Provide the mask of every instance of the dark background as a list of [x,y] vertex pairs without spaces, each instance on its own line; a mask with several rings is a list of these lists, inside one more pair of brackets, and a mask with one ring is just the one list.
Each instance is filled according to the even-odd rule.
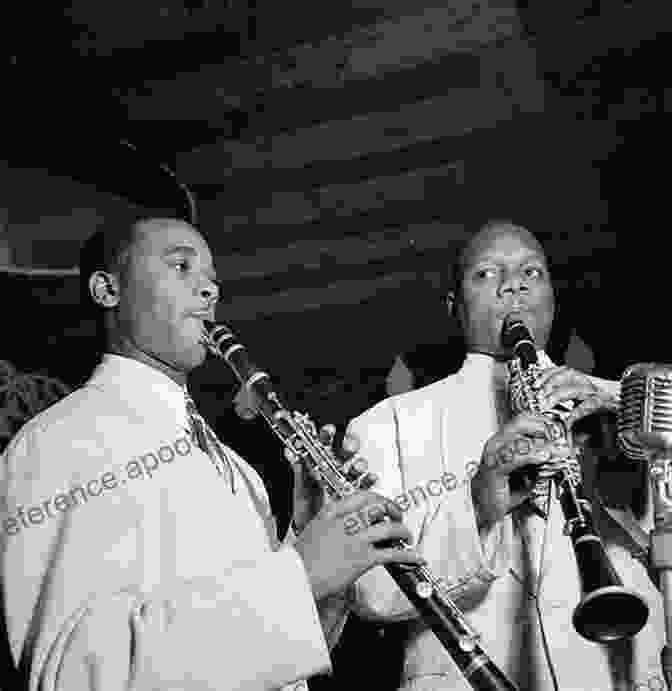
[[[405,54],[399,46],[398,70],[382,69],[368,80],[344,78],[339,89],[300,78],[285,86],[273,81],[273,66],[302,65],[294,46],[332,41],[336,54],[357,47],[357,29],[378,28],[393,18],[402,29],[409,17],[434,3],[308,3],[194,2],[104,4],[79,2],[39,8],[16,2],[3,8],[3,157],[9,171],[32,168],[87,184],[137,205],[185,209],[185,197],[161,162],[187,184],[198,202],[201,227],[226,271],[218,318],[233,325],[254,356],[272,375],[291,406],[308,411],[317,422],[342,424],[384,396],[384,378],[396,354],[424,345],[454,353],[455,331],[442,306],[451,260],[467,232],[489,217],[511,217],[535,232],[549,251],[559,292],[560,317],[554,338],[557,345],[573,327],[592,348],[598,377],[618,378],[628,363],[671,360],[666,327],[668,186],[670,85],[668,81],[670,17],[666,2],[518,2],[523,39],[531,46],[544,91],[543,108],[513,107],[511,116],[459,133],[446,126],[445,134],[372,153],[350,152],[337,160],[317,160],[289,169],[272,163],[255,169],[238,168],[227,159],[230,143],[265,146],[313,127],[368,116],[372,121],[425,99],[438,99],[464,88],[482,89],[487,53],[456,52],[401,69]],[[4,312],[1,356],[25,371],[42,371],[75,386],[90,372],[93,326],[79,318],[76,277],[28,276],[0,271]],[[221,363],[211,363],[192,376],[192,389],[201,408],[222,436],[260,469],[279,511],[287,508],[289,475],[273,437],[258,431],[261,421],[241,422],[232,411],[235,380]],[[337,679],[346,684],[366,663],[384,689],[382,675],[395,671],[379,657],[380,629],[353,622],[336,659]],[[294,194],[317,208],[311,217],[260,223],[256,210],[279,196]],[[416,173],[424,180],[421,195],[394,197],[394,180]],[[339,185],[350,186],[352,205],[320,206],[321,195]],[[397,252],[372,249],[383,230],[402,240]],[[384,191],[381,203],[362,205],[357,201],[372,182]],[[189,153],[212,145],[220,158],[207,166]],[[494,90],[503,93],[519,78],[507,66]],[[414,230],[436,223],[436,238]],[[161,95],[173,79],[186,89]],[[61,267],[76,260],[73,242],[68,261],[54,254]],[[208,78],[214,67],[232,79]],[[13,199],[5,198],[13,230]],[[461,174],[449,168],[460,160]],[[250,61],[262,67],[250,73]]]

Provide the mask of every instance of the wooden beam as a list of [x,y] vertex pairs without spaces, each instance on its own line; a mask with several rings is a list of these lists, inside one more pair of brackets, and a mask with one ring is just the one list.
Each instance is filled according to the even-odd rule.
[[480,128],[488,128],[511,120],[520,112],[541,112],[543,108],[543,89],[541,83],[537,83],[526,93],[513,94],[493,87],[481,89],[455,89],[448,95],[400,106],[397,110],[359,116],[350,120],[324,123],[292,133],[282,134],[261,142],[223,142],[178,156],[176,160],[177,175],[188,184],[223,182],[238,171],[274,169],[299,169],[318,161],[342,161],[377,153],[398,150],[415,143],[432,141],[445,136],[458,136]]
[[147,81],[139,88],[118,94],[132,120],[176,120],[185,121],[214,120],[217,113],[247,103],[251,108],[260,95],[274,89],[301,88],[341,90],[346,83],[409,69],[457,52],[474,52],[485,45],[521,33],[514,0],[475,3],[471,0],[456,0],[447,7],[415,7],[414,13],[383,20],[370,26],[356,27],[341,35],[331,36],[315,43],[304,43],[270,55],[257,55],[247,61],[205,66],[194,72],[177,74],[164,81]]

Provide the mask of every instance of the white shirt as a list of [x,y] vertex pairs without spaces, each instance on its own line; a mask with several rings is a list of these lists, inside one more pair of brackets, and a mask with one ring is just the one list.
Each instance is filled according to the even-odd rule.
[[[477,530],[469,482],[481,457],[484,444],[509,416],[502,381],[496,382],[496,362],[489,356],[469,353],[460,372],[424,388],[387,399],[352,421],[349,430],[361,440],[361,454],[380,481],[372,488],[405,507],[404,520],[433,572],[448,584],[452,597],[482,638],[482,646],[504,673],[525,691],[554,691],[532,594],[537,596],[552,662],[561,691],[629,691],[648,687],[649,680],[663,680],[658,657],[664,641],[662,602],[641,564],[617,544],[607,546],[613,565],[624,583],[646,599],[650,609],[649,621],[633,641],[608,647],[583,640],[574,630],[570,616],[582,595],[571,539],[563,534],[564,520],[557,500],[553,500],[548,524],[534,515],[521,520],[518,527],[510,514],[482,540]],[[467,691],[471,688],[434,634],[418,618],[417,612],[383,569],[375,568],[357,581],[357,607],[361,615],[379,621],[409,621],[404,670],[405,691]],[[597,383],[618,394],[618,384],[594,379]],[[543,367],[551,364],[543,352],[539,355]]]
[[23,655],[30,661],[30,691],[140,691],[178,689],[185,691],[272,690],[331,669],[328,650],[302,560],[290,545],[278,546],[267,494],[257,473],[230,449],[237,491],[220,475],[209,457],[190,442],[183,389],[163,373],[129,358],[106,354],[88,383],[28,422],[12,441],[4,456],[6,493],[2,529],[2,583],[10,645],[16,664]]

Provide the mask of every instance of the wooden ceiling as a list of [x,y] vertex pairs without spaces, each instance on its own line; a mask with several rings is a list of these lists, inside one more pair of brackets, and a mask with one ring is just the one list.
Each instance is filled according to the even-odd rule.
[[664,44],[672,26],[668,3],[574,0],[557,3],[496,0],[358,0],[348,3],[211,0],[75,0],[68,5],[11,3],[3,45],[7,107],[12,123],[3,145],[10,165],[42,167],[140,202],[154,183],[146,176],[112,166],[108,155],[121,137],[137,144],[150,159],[167,163],[197,196],[202,230],[208,235],[226,284],[220,317],[240,325],[266,357],[277,354],[320,366],[339,358],[370,363],[418,341],[439,342],[447,336],[440,299],[447,267],[469,224],[484,217],[513,215],[537,230],[559,266],[566,284],[578,285],[570,267],[585,267],[597,257],[613,257],[617,242],[618,166],[610,194],[604,192],[610,165],[622,155],[624,130],[644,118],[665,112],[667,92],[650,67],[666,57]]
[[[500,89],[530,84],[540,55],[546,76],[553,74],[568,85],[588,66],[600,63],[610,51],[626,52],[669,31],[669,18],[664,3],[572,0],[562,3],[458,0],[448,3],[431,0],[358,0],[348,3],[317,3],[306,0],[243,2],[239,0],[119,0],[112,4],[101,0],[73,0],[69,4],[49,3],[37,10],[24,2],[4,8],[3,62],[10,113],[21,132],[34,138],[54,139],[59,129],[81,141],[85,133],[99,138],[123,136],[151,150],[171,164],[181,152],[217,148],[224,139],[242,142],[229,166],[238,166],[242,150],[277,135],[328,122],[347,121],[363,114],[396,112],[401,107],[481,86],[484,78],[498,79]],[[205,186],[222,184],[222,163],[214,179],[201,154],[180,159],[180,173]],[[487,65],[488,60],[501,63],[499,73]],[[17,149],[14,137],[6,146]]]

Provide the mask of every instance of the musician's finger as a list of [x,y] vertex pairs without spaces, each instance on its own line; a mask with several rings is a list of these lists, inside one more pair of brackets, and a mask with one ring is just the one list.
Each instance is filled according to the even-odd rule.
[[358,483],[359,488],[363,490],[367,490],[374,486],[378,481],[378,476],[373,473],[369,472],[359,478]]
[[542,449],[531,454],[515,456],[511,459],[507,458],[504,454],[499,456],[500,463],[499,468],[508,474],[515,470],[526,466],[535,465],[540,465],[548,463],[553,457],[551,451],[546,449]]
[[498,470],[506,475],[520,468],[531,465],[540,465],[545,464],[553,460],[566,458],[570,452],[569,444],[562,442],[547,442],[540,447],[532,448],[528,451],[513,444],[504,445],[486,459],[487,467]]
[[402,510],[391,500],[381,495],[369,490],[357,491],[353,494],[328,506],[326,510],[328,516],[336,518],[355,513],[381,512],[394,521],[402,521]]
[[404,549],[390,548],[372,548],[372,559],[374,564],[380,565],[392,563],[405,563],[423,566],[427,564],[427,560],[423,557],[413,548]]
[[596,393],[596,388],[591,384],[579,383],[569,386],[557,387],[546,395],[542,393],[540,396],[540,403],[546,408],[552,408],[559,403],[567,401],[582,401],[592,396]]
[[534,379],[532,382],[532,387],[536,389],[542,389],[549,381],[554,379],[568,371],[566,367],[560,366],[554,366],[545,369],[539,373],[535,375]]
[[358,438],[354,435],[350,433],[346,433],[343,439],[341,446],[342,450],[345,455],[350,456],[357,454],[360,448],[360,442]]
[[324,494],[325,492],[320,482],[320,478],[318,474],[309,468],[303,463],[295,462],[292,466],[294,477],[294,490],[295,494],[303,495],[307,494],[311,495]]
[[496,447],[505,444],[520,444],[522,439],[526,439],[534,445],[541,447],[545,442],[555,441],[564,436],[564,429],[562,424],[541,415],[522,414],[518,416],[513,421],[503,428],[501,432],[490,440]]
[[559,421],[547,420],[546,423],[546,438],[549,442],[553,442],[554,444],[561,443],[566,443],[566,429],[564,423]]
[[561,470],[565,467],[565,460],[556,460],[554,461],[550,461],[538,468],[536,476],[538,480],[545,480],[553,477]]
[[396,540],[401,540],[408,543],[412,543],[412,535],[409,529],[401,523],[389,521],[384,521],[369,526],[361,532],[361,537],[372,544]]
[[318,435],[321,443],[327,446],[331,446],[336,433],[336,429],[335,425],[331,424],[325,424],[320,430]]
[[538,423],[535,427],[537,436],[530,435],[528,430],[524,434],[512,432],[501,432],[490,439],[486,444],[483,456],[483,463],[487,467],[500,464],[501,460],[508,461],[513,460],[514,455],[525,456],[537,450],[543,449],[548,442],[548,436],[546,430],[546,421],[540,418]]
[[358,477],[368,473],[368,464],[365,458],[359,456],[355,456],[344,462],[342,467],[345,473],[352,478]]
[[599,395],[595,395],[589,397],[575,407],[567,418],[565,423],[569,428],[578,421],[596,412],[609,411],[614,411],[614,405],[613,401]]
[[540,396],[549,402],[549,408],[559,401],[576,399],[583,400],[588,396],[598,391],[596,386],[587,375],[582,372],[565,367],[560,369],[549,376],[545,380],[540,378],[533,383]]
[[293,467],[300,461],[299,456],[292,451],[292,450],[285,446],[284,451],[284,456],[290,463]]
[[505,425],[497,436],[506,439],[512,439],[521,435],[529,437],[546,437],[547,421],[543,416],[526,413],[523,413],[518,415]]

